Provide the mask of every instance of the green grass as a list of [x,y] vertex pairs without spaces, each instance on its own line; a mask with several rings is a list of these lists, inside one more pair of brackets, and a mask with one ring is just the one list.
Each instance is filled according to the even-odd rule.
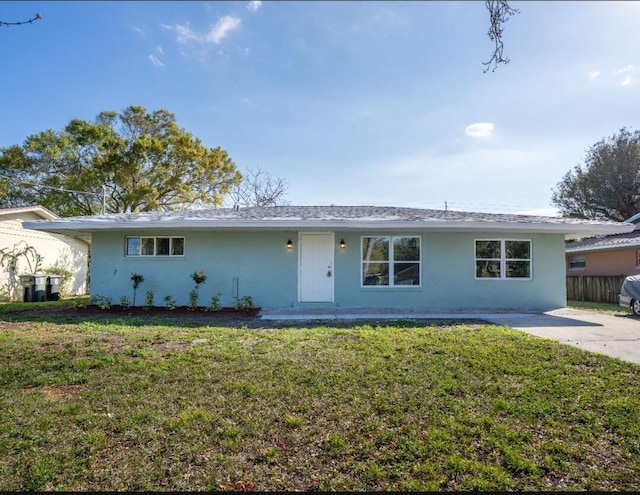
[[53,310],[58,309],[63,310],[72,308],[76,305],[86,305],[90,304],[90,296],[78,296],[76,297],[71,297],[55,301],[29,302],[0,302],[0,315],[7,314],[11,314],[25,312],[32,312],[35,310]]
[[181,320],[119,319],[69,322],[52,316],[45,320],[12,320],[5,313],[0,320],[0,489],[4,491],[158,491],[235,490],[287,491],[604,490],[640,490],[640,367],[498,326],[409,321],[341,326],[238,328],[182,325]]
[[623,315],[632,314],[631,308],[625,308],[617,304],[601,303],[596,302],[576,301],[567,301],[567,307],[579,309],[591,310],[601,312],[603,312],[615,315]]

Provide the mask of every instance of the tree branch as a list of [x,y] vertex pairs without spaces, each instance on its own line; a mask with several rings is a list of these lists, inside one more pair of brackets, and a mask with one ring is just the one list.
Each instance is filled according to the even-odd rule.
[[0,21],[0,26],[7,26],[5,27],[21,25],[30,24],[37,20],[42,19],[42,16],[38,13],[36,13],[34,17],[25,21],[9,22],[4,21]]
[[502,40],[503,25],[512,15],[520,13],[519,10],[510,7],[507,0],[485,0],[485,4],[490,14],[490,28],[488,32],[488,36],[494,43],[494,50],[491,58],[488,62],[484,62],[485,68],[482,72],[486,73],[490,70],[495,71],[499,63],[507,64],[511,60],[503,55],[504,46]]

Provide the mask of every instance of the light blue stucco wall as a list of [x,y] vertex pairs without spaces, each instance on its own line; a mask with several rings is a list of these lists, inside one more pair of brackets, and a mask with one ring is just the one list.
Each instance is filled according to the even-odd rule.
[[[360,265],[360,239],[365,233],[350,233],[343,236],[349,248],[336,254],[336,280],[341,272],[345,275],[341,283],[336,283],[336,300],[343,306],[359,307],[376,306],[448,309],[479,309],[484,308],[507,309],[551,309],[566,306],[566,289],[564,247],[564,236],[555,234],[502,234],[488,233],[430,233],[421,235],[422,263],[421,287],[406,286],[393,288],[361,287],[359,275]],[[532,280],[521,280],[475,279],[475,257],[474,248],[476,239],[528,239],[532,241]],[[412,231],[404,235],[416,235]]]
[[[94,233],[92,237],[91,294],[109,297],[117,305],[122,295],[132,300],[131,272],[141,273],[145,279],[137,292],[136,305],[143,304],[146,291],[153,290],[155,305],[164,305],[163,296],[172,295],[179,306],[188,304],[188,293],[195,286],[189,274],[204,269],[208,278],[199,291],[199,305],[208,306],[212,296],[217,295],[224,306],[232,306],[235,302],[233,290],[234,276],[238,281],[238,297],[251,296],[256,306],[289,308],[324,307],[358,308],[373,307],[424,308],[443,310],[504,309],[523,309],[545,310],[566,306],[564,239],[563,234],[429,233],[421,234],[422,274],[420,287],[409,286],[392,288],[360,286],[360,249],[363,232],[336,232],[334,260],[335,299],[333,303],[298,303],[298,273],[297,232],[149,232],[142,235],[176,236],[185,237],[185,254],[181,257],[124,257],[125,235],[140,235],[136,232]],[[532,280],[517,280],[475,279],[474,239],[530,239],[532,243]],[[287,250],[285,244],[290,237],[294,242],[294,249]],[[337,244],[342,237],[348,246],[341,250]],[[403,235],[416,235],[415,231]]]

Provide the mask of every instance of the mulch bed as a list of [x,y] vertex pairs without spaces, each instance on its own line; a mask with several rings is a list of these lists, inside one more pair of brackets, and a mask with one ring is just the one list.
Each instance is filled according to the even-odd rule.
[[[40,306],[34,303],[31,308],[13,313],[3,313],[1,319],[18,317],[22,319],[32,316],[42,319],[48,315],[56,319],[61,315],[84,321],[88,317],[94,320],[103,320],[115,318],[131,318],[137,320],[135,324],[140,324],[140,319],[151,324],[187,324],[188,326],[199,325],[240,328],[270,329],[315,325],[335,327],[351,327],[356,324],[356,320],[346,319],[342,320],[330,319],[312,319],[302,322],[298,320],[261,320],[261,307],[245,310],[238,310],[232,307],[224,307],[217,311],[213,311],[207,307],[199,307],[193,310],[187,306],[178,306],[172,310],[164,306],[156,306],[145,308],[141,306],[127,307],[116,305],[104,309],[95,304],[76,307],[62,307]],[[357,320],[357,324],[365,324],[386,326],[398,324],[398,320],[393,320],[365,317]],[[441,324],[448,325],[452,322],[418,318],[410,320],[409,324],[428,325]],[[479,320],[466,320],[458,322],[475,325],[487,323]]]
[[255,308],[247,310],[240,310],[230,307],[224,307],[219,310],[214,311],[206,307],[198,307],[194,309],[187,306],[178,306],[172,309],[162,306],[153,306],[149,308],[139,306],[131,307],[133,306],[123,307],[120,305],[112,305],[108,308],[103,309],[97,305],[92,304],[73,309],[79,313],[90,314],[103,313],[134,315],[154,315],[158,316],[171,315],[183,315],[217,317],[234,316],[239,316],[254,317],[259,315],[261,308]]

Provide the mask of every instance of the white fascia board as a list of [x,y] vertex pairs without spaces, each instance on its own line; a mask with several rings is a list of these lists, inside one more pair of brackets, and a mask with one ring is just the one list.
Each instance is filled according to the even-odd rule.
[[611,224],[529,223],[479,221],[415,221],[367,220],[337,220],[333,219],[321,220],[303,220],[299,219],[279,220],[224,221],[206,220],[190,220],[132,221],[68,221],[61,220],[23,222],[24,228],[36,230],[61,232],[66,231],[80,232],[162,230],[214,230],[223,231],[246,230],[251,231],[280,230],[300,230],[319,229],[339,231],[356,230],[381,231],[482,232],[498,232],[549,233],[564,234],[567,239],[623,233],[633,231],[635,225],[626,223]]

